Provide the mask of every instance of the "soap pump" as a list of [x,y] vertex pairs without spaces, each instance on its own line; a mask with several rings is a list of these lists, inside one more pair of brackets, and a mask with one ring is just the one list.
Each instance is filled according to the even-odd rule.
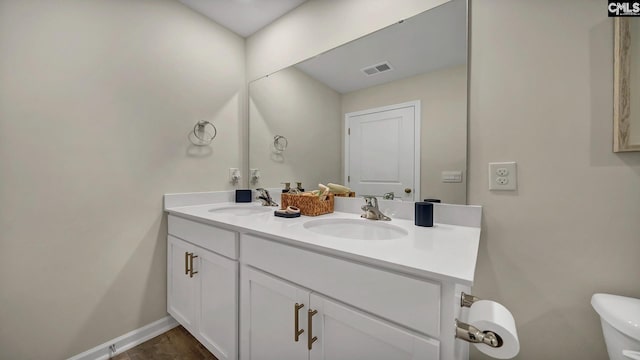
[[283,184],[285,186],[283,190],[282,188],[282,193],[289,193],[291,189],[290,186],[290,182],[282,182],[284,183],[280,183]]
[[302,188],[302,182],[296,182],[297,186],[297,190],[300,192],[304,192],[304,188]]

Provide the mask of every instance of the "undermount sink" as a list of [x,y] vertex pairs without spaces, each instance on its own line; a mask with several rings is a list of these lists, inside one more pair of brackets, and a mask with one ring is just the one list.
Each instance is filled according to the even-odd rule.
[[242,216],[255,215],[268,212],[274,209],[270,207],[266,207],[255,205],[231,205],[229,206],[219,207],[210,209],[209,212],[214,213],[227,214],[231,215]]
[[390,240],[400,238],[409,235],[407,231],[400,227],[386,223],[373,221],[364,219],[321,219],[317,220],[312,220],[303,224],[304,228],[310,231],[323,235],[343,238],[363,240]]

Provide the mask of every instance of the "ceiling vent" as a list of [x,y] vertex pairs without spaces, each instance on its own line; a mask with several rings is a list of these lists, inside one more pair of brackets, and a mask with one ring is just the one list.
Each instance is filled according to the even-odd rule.
[[381,63],[366,67],[360,70],[363,72],[368,76],[379,74],[383,72],[387,72],[393,70],[393,68],[389,62],[387,61]]

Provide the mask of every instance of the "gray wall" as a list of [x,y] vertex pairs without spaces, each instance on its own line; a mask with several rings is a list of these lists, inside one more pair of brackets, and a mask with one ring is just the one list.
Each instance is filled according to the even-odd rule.
[[[607,358],[598,317],[589,304],[592,293],[603,292],[640,297],[640,153],[616,154],[612,153],[612,68],[613,20],[606,17],[606,2],[597,0],[545,1],[477,0],[472,3],[472,28],[470,123],[469,203],[483,205],[484,222],[474,290],[475,295],[500,301],[512,311],[516,319],[522,348],[518,359],[586,359],[599,360]],[[519,190],[514,193],[493,193],[488,191],[487,168],[488,161],[518,161]],[[485,358],[475,353],[472,358]]]
[[[146,0],[113,1],[109,0],[0,0],[0,232],[0,359],[60,359],[69,357],[166,316],[166,223],[162,210],[163,193],[227,189],[227,167],[241,167],[240,159],[244,93],[244,40],[174,1]],[[190,147],[186,135],[198,119],[214,120],[219,134],[210,150]]]

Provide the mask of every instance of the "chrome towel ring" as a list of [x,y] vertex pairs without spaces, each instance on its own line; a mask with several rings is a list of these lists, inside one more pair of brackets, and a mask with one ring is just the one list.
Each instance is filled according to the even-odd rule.
[[205,146],[210,144],[217,135],[217,130],[214,124],[208,121],[202,120],[195,124],[192,132],[195,139],[190,136],[189,138],[192,143],[197,146]]
[[274,138],[274,148],[278,151],[282,152],[283,151],[287,148],[288,144],[288,142],[287,138],[281,135],[276,135]]

